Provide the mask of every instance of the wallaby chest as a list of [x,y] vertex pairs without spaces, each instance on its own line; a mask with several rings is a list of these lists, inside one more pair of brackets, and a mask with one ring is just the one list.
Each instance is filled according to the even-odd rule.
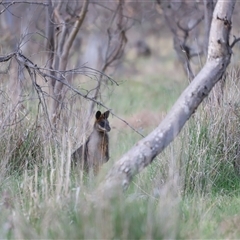
[[88,144],[88,159],[89,163],[96,164],[105,162],[107,157],[108,145],[108,137],[107,133],[97,132],[99,131],[93,131],[89,137]]

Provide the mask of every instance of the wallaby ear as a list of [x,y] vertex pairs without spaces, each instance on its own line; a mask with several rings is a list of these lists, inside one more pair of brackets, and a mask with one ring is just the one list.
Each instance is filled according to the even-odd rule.
[[97,120],[100,118],[101,114],[101,112],[99,111],[97,111],[95,116]]
[[103,115],[106,120],[109,116],[110,112],[109,110],[105,112],[104,111]]

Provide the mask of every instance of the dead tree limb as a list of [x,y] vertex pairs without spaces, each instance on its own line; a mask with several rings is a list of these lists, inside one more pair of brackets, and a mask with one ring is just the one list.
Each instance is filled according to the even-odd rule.
[[[195,56],[199,56],[203,52],[191,47],[189,42],[191,39],[191,33],[195,28],[195,32],[198,26],[203,20],[203,15],[200,10],[192,9],[191,7],[192,3],[185,1],[181,3],[181,7],[173,8],[179,5],[175,1],[170,4],[166,1],[164,2],[158,2],[157,10],[163,13],[165,21],[171,32],[173,36],[174,49],[180,62],[183,67],[183,69],[190,82],[194,79],[195,76],[190,63],[191,59]],[[184,14],[186,16],[192,12],[193,10],[195,14],[193,20],[193,17],[190,18],[192,23],[187,25],[185,17],[181,16]]]
[[[87,12],[89,0],[84,0],[81,11],[74,24],[72,30],[67,38],[64,42],[61,51],[60,57],[59,66],[58,70],[62,71],[66,70],[68,59],[69,53],[72,46],[74,40],[85,18]],[[61,102],[64,94],[63,89],[64,85],[62,83],[58,81],[54,86],[54,94],[57,100],[58,101],[53,101],[52,114],[52,121],[55,126],[58,118],[59,118]],[[65,40],[65,38],[67,36],[63,36]],[[61,43],[61,38],[60,41]]]
[[213,87],[221,78],[230,62],[232,51],[229,45],[229,36],[231,28],[231,19],[236,0],[229,1],[218,1],[215,8],[212,21],[209,40],[208,55],[207,61],[202,69],[181,95],[168,114],[158,127],[146,137],[138,142],[118,161],[114,165],[107,176],[104,182],[100,185],[99,190],[106,196],[115,192],[114,190],[121,188],[126,189],[129,185],[133,177],[140,172],[153,161],[153,159],[169,145],[179,133],[187,121],[196,110],[205,97],[209,94]]
[[230,47],[233,48],[234,47],[236,43],[240,41],[240,38],[236,38],[234,35],[234,40],[231,44]]

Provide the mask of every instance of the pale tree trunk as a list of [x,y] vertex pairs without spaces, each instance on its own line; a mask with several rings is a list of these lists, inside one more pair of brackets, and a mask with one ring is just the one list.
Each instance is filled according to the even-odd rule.
[[[204,55],[207,56],[208,48],[209,37],[211,24],[214,8],[214,4],[213,0],[204,0],[204,14],[205,32],[205,38],[204,51]],[[223,76],[221,80],[216,84],[212,90],[212,93],[210,98],[209,99],[209,104],[213,105],[218,104],[220,104],[224,93],[225,77]]]
[[[57,121],[60,115],[61,108],[62,102],[64,95],[64,84],[62,83],[66,81],[63,71],[64,72],[67,68],[68,59],[70,50],[78,32],[81,27],[86,15],[88,7],[89,0],[84,0],[82,4],[81,10],[79,14],[75,17],[76,19],[74,23],[73,27],[68,36],[67,35],[68,29],[67,29],[69,18],[64,19],[59,12],[59,8],[61,7],[62,2],[59,2],[56,8],[54,10],[50,6],[48,10],[50,14],[49,19],[50,17],[50,22],[48,25],[49,28],[53,28],[52,27],[53,18],[51,14],[55,14],[58,20],[60,25],[63,25],[61,31],[55,31],[54,41],[55,42],[51,44],[52,32],[48,30],[49,41],[51,45],[47,46],[55,53],[53,57],[50,51],[49,55],[50,59],[49,62],[52,66],[48,67],[51,69],[54,69],[55,72],[58,71],[60,72],[57,77],[62,81],[57,81],[54,79],[52,79],[50,92],[53,96],[51,107],[51,117],[53,125],[56,127]],[[49,0],[49,5],[52,2]]]
[[209,37],[210,30],[212,18],[214,9],[214,5],[213,0],[204,0],[204,15],[205,31],[205,35],[204,52],[205,56],[207,56],[208,47]]
[[231,56],[231,49],[229,45],[229,36],[231,28],[231,20],[232,14],[235,4],[235,0],[231,0],[227,1],[218,1],[214,10],[210,33],[208,51],[208,58],[203,68],[181,95],[165,118],[155,130],[146,137],[134,145],[120,160],[116,162],[104,181],[98,190],[107,196],[120,188],[126,189],[134,176],[140,172],[153,161],[153,159],[169,145],[179,133],[185,124],[203,100],[209,93],[213,87],[221,78],[230,62]]

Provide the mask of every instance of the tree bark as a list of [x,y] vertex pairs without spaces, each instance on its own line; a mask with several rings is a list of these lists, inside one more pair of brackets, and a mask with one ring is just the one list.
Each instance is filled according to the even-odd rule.
[[206,63],[202,69],[181,95],[166,117],[155,130],[146,137],[134,145],[120,160],[116,162],[104,181],[100,186],[99,190],[104,193],[104,195],[112,194],[113,190],[121,188],[126,189],[130,183],[134,175],[140,172],[153,161],[153,159],[169,145],[179,133],[185,124],[203,100],[209,93],[213,87],[221,78],[230,62],[232,52],[229,43],[229,36],[231,28],[231,19],[236,0],[231,0],[229,1],[218,1],[215,8],[212,21],[209,39],[208,56]]

